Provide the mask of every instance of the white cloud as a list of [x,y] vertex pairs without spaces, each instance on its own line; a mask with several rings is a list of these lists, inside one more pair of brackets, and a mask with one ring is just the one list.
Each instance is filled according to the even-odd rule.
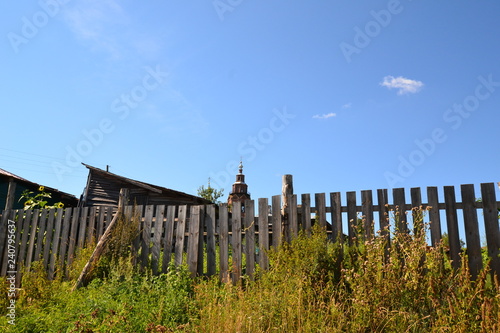
[[337,116],[336,115],[336,113],[329,113],[327,114],[320,115],[318,114],[313,116],[312,118],[315,119],[327,119],[333,117]]
[[350,102],[348,103],[347,103],[343,105],[342,104],[342,109],[347,109],[352,107],[352,103]]
[[384,86],[390,89],[398,89],[397,95],[401,95],[409,93],[416,93],[420,91],[424,84],[420,81],[408,79],[401,76],[397,77],[389,76],[385,76],[380,84],[382,86]]

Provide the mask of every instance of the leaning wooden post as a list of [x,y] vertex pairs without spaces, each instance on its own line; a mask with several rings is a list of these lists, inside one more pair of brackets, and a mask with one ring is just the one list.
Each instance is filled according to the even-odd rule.
[[292,201],[293,191],[293,176],[289,174],[283,175],[282,180],[282,239],[286,241],[290,241],[290,237],[289,222],[290,209],[291,209],[290,205]]
[[82,271],[75,285],[72,290],[73,291],[85,285],[88,281],[88,276],[92,270],[94,265],[98,260],[103,252],[111,236],[114,227],[119,218],[123,215],[124,207],[128,201],[129,195],[129,189],[122,188],[120,191],[118,209],[115,215],[103,234],[95,248],[90,258],[85,266]]

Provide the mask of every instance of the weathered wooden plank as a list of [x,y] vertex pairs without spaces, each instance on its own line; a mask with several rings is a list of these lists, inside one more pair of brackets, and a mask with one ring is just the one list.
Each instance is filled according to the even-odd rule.
[[364,232],[364,239],[369,240],[373,239],[374,235],[374,224],[373,203],[372,190],[364,190],[361,192],[362,206],[362,212],[364,224],[363,226]]
[[7,260],[7,258],[4,254],[4,249],[6,248],[7,240],[7,230],[8,220],[9,210],[3,210],[0,219],[0,256],[1,254],[0,261],[0,271],[3,264],[3,262]]
[[16,211],[14,210],[5,210],[2,216],[2,220],[5,221],[5,244],[2,255],[2,264],[1,268],[0,273],[1,276],[5,276],[7,271],[9,256],[8,258],[9,250],[8,237],[9,233],[7,225],[9,224],[9,220],[14,221],[15,221],[15,217]]
[[57,261],[58,255],[58,251],[59,245],[62,226],[63,209],[59,208],[56,212],[56,216],[54,228],[54,233],[53,237],[49,263],[48,278],[52,280],[54,278],[55,266]]
[[331,209],[332,231],[333,241],[336,242],[338,241],[343,242],[343,234],[342,215],[341,200],[341,196],[340,192],[334,192],[330,194]]
[[159,268],[159,264],[161,244],[161,238],[163,231],[163,222],[165,214],[165,205],[158,205],[156,208],[156,214],[154,223],[153,228],[153,243],[151,252],[152,254],[151,262],[151,266],[153,274],[158,274]]
[[178,209],[178,217],[176,234],[175,241],[175,251],[174,262],[176,267],[182,266],[184,246],[184,242],[186,226],[186,217],[187,205],[181,205]]
[[406,205],[405,192],[404,188],[394,188],[393,191],[393,197],[395,209],[394,208],[395,219],[395,223],[396,231],[403,232],[407,233],[409,231],[408,227],[408,223],[406,215]]
[[412,210],[412,217],[414,232],[415,234],[419,234],[419,232],[425,230],[424,225],[424,218],[422,209],[423,209],[422,205],[421,190],[420,188],[411,188],[410,190]]
[[48,266],[50,257],[50,250],[51,248],[54,230],[54,226],[55,214],[56,210],[54,209],[50,209],[49,212],[49,217],[46,230],[44,246],[43,253],[43,267],[48,270]]
[[276,248],[281,244],[282,238],[281,230],[282,230],[281,199],[281,195],[277,195],[272,197],[272,245]]
[[34,261],[37,261],[41,259],[41,255],[43,247],[44,236],[47,225],[47,217],[48,211],[47,209],[43,209],[42,211],[41,209],[41,215],[38,226],[38,231],[37,236],[35,242],[35,254]]
[[[99,213],[97,227],[96,233],[97,237],[96,236],[98,242],[104,232],[105,219],[106,215],[106,207],[99,207]],[[125,209],[125,215],[128,216],[127,213],[127,209],[131,206],[127,206]],[[130,212],[132,211],[130,207]]]
[[268,214],[268,198],[259,198],[258,203],[259,215],[258,219],[259,241],[259,253],[259,264],[262,269],[267,270],[269,267],[269,263],[267,253],[269,249],[269,237]]
[[477,214],[477,210],[475,206],[476,197],[475,196],[474,185],[470,184],[465,185],[461,185],[461,193],[463,208],[463,214],[466,238],[468,263],[471,276],[474,281],[477,277],[482,268],[482,261],[480,237]]
[[296,196],[295,194],[290,197],[289,202],[289,206],[288,210],[289,210],[288,216],[289,220],[289,234],[291,238],[290,240],[296,238],[298,235],[299,226],[298,225],[298,215],[297,198],[297,194]]
[[428,206],[431,207],[429,211],[430,228],[431,238],[431,243],[434,248],[441,242],[442,233],[441,228],[441,222],[439,209],[438,191],[437,187],[427,187]]
[[388,199],[388,189],[377,189],[377,197],[379,213],[379,218],[380,236],[385,239],[385,253],[384,251],[385,258],[389,258],[390,240],[390,221]]
[[204,266],[206,261],[205,258],[205,239],[204,235],[205,225],[204,226],[205,218],[205,206],[203,205],[199,205],[200,207],[200,221],[198,237],[198,254],[197,275],[199,276],[203,276],[204,272]]
[[232,280],[233,284],[237,284],[242,275],[242,230],[241,207],[241,202],[235,201],[237,202],[233,202],[232,209],[231,225],[232,229],[232,265]]
[[27,251],[25,260],[24,264],[27,271],[29,272],[32,261],[34,260],[33,255],[34,250],[35,246],[35,241],[37,232],[40,210],[36,208],[33,212],[31,224],[29,234],[29,238],[27,246]]
[[191,206],[190,213],[190,217],[188,229],[188,236],[187,259],[189,271],[191,272],[191,276],[194,277],[197,275],[198,267],[199,252],[198,250],[200,230],[200,218],[201,220],[200,211],[200,206],[196,205],[197,206]]
[[245,244],[246,266],[246,274],[253,280],[255,268],[255,209],[254,200],[245,200],[245,215],[244,219],[245,231]]
[[315,197],[316,215],[318,219],[319,226],[322,228],[326,228],[327,227],[326,216],[326,194],[324,193],[317,193],[316,192]]
[[224,203],[219,206],[219,227],[220,233],[219,238],[220,272],[220,277],[221,281],[225,283],[229,282],[230,277],[229,276],[229,227],[228,208],[227,203]]
[[87,221],[89,209],[89,207],[84,207],[81,212],[79,227],[78,235],[77,246],[80,250],[84,247],[85,243],[85,239],[87,226]]
[[30,209],[24,212],[25,217],[22,225],[22,229],[21,233],[22,233],[21,239],[16,240],[21,242],[20,243],[20,247],[16,260],[19,264],[25,262],[27,251],[28,245],[29,247],[28,241],[31,228],[30,228],[33,217],[32,214],[34,212]]
[[216,245],[215,234],[216,214],[215,205],[207,205],[205,209],[205,224],[207,236],[207,272],[208,276],[212,276],[216,274]]
[[[310,234],[311,230],[311,203],[310,194],[302,194],[301,197],[301,224],[302,228],[306,231],[307,234]],[[260,212],[259,215],[260,217]]]
[[69,233],[71,225],[71,220],[73,208],[66,208],[64,212],[64,219],[62,225],[61,238],[60,242],[59,257],[60,258],[61,268],[63,268],[65,263],[66,253],[69,243]]
[[164,274],[168,271],[171,260],[173,244],[174,244],[174,232],[175,216],[176,206],[167,206],[167,214],[166,219],[164,223],[164,229],[165,231],[163,241],[164,246],[163,251],[163,257],[162,270]]
[[68,270],[72,263],[74,259],[77,234],[79,225],[79,217],[81,210],[81,208],[74,208],[71,223],[68,248],[67,259],[66,274],[68,274],[70,270]]
[[[15,219],[15,244],[14,242],[15,250],[14,252],[17,258],[19,254],[20,249],[21,245],[21,241],[20,243],[22,233],[24,218],[24,209],[20,209],[15,211],[16,212]],[[16,281],[19,281],[20,271],[20,266],[18,265],[19,259],[15,258],[17,268]]]
[[97,244],[96,230],[96,212],[97,206],[96,208],[95,206],[90,208],[89,213],[87,230],[86,234],[87,246],[93,243]]
[[141,255],[140,259],[141,261],[141,265],[143,268],[148,267],[151,239],[151,232],[152,222],[154,211],[154,205],[147,205],[145,208],[144,222],[141,239]]
[[498,218],[499,213],[496,201],[495,186],[493,183],[483,183],[481,186],[481,191],[483,207],[483,212],[485,227],[486,238],[488,249],[488,255],[491,259],[490,266],[492,274],[497,274],[497,277],[500,278],[500,236]]
[[457,270],[460,268],[461,262],[460,251],[461,253],[460,243],[456,205],[455,188],[452,186],[444,186],[444,194],[446,206],[446,217],[448,233],[450,251],[450,255],[452,262],[452,267]]
[[357,235],[357,221],[358,215],[357,217],[356,198],[356,192],[352,191],[346,193],[347,199],[348,226],[349,245],[353,243],[354,239],[357,239],[359,235]]
[[[130,215],[126,206],[125,213],[128,219],[129,218],[131,222],[136,223],[137,230],[137,234],[132,243],[132,261],[134,265],[137,265],[139,260],[139,252],[141,245],[142,232],[143,224],[142,219],[144,206],[140,205],[134,207],[130,205]],[[107,224],[105,228],[106,231]]]

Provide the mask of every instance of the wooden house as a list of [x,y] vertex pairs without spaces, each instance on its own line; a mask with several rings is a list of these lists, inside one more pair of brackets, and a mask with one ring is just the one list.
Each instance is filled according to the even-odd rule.
[[128,188],[130,191],[130,204],[144,205],[176,205],[191,204],[195,205],[202,204],[210,204],[211,202],[203,198],[155,185],[131,179],[82,163],[89,170],[89,174],[86,186],[80,204],[81,207],[92,206],[118,206],[119,193],[121,188]]
[[0,168],[0,210],[9,208],[12,209],[20,209],[24,207],[23,202],[18,202],[24,190],[28,190],[34,192],[34,194],[39,193],[40,186],[44,186],[43,191],[51,194],[51,198],[47,200],[49,206],[59,202],[63,203],[65,207],[76,207],[78,203],[78,199],[74,195],[63,192],[56,189],[33,182]]

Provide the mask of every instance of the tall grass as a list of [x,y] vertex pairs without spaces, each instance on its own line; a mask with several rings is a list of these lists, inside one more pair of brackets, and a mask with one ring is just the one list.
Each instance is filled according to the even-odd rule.
[[[16,326],[9,325],[4,315],[0,320],[0,331],[13,332],[285,332],[500,332],[500,303],[499,284],[492,281],[486,268],[474,282],[471,278],[464,258],[460,270],[453,270],[442,247],[429,248],[425,240],[425,230],[418,230],[412,234],[397,233],[391,236],[391,246],[387,247],[386,238],[378,236],[365,241],[361,236],[354,244],[328,242],[325,230],[315,227],[311,235],[302,234],[290,243],[269,252],[270,267],[268,271],[257,270],[254,281],[245,277],[238,285],[222,283],[216,277],[191,279],[188,269],[171,267],[168,273],[156,276],[135,268],[129,256],[114,257],[106,262],[106,274],[98,274],[88,286],[73,293],[69,292],[77,274],[70,274],[70,281],[61,279],[49,281],[40,265],[34,264],[30,273],[24,275],[22,291],[17,302]],[[89,254],[84,251],[74,262],[75,272],[85,262]]]

